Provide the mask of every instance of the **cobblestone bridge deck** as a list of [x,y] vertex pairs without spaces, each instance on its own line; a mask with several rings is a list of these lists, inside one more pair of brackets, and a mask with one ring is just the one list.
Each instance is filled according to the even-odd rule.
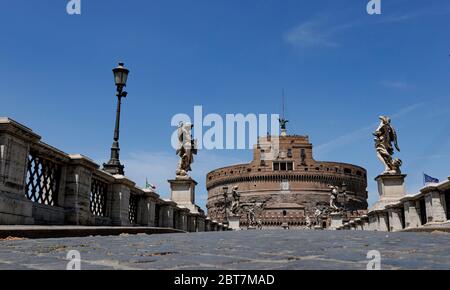
[[31,240],[0,240],[0,269],[65,269],[67,263],[66,256],[69,250],[78,250],[81,254],[81,269],[175,269],[179,270],[198,269],[262,270],[283,269],[366,269],[368,250],[378,250],[381,254],[381,269],[450,269],[450,235],[443,233],[394,233],[347,231],[288,231],[276,230],[270,231],[219,232],[155,235],[130,235],[99,237],[71,238]]

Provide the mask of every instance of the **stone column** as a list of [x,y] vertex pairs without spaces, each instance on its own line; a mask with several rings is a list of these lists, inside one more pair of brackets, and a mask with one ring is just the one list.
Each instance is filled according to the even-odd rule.
[[362,223],[362,230],[366,231],[370,230],[369,225],[369,220],[367,215],[365,215],[361,217]]
[[218,224],[216,220],[213,220],[211,224],[212,231],[218,231]]
[[176,206],[176,204],[170,200],[166,199],[165,199],[163,204],[161,205],[160,210],[160,218],[161,226],[167,228],[174,228],[174,219],[173,217],[174,213],[174,209]]
[[179,229],[181,227],[180,220],[180,210],[183,209],[177,206],[176,206],[174,207],[173,208],[173,228],[175,229]]
[[357,218],[354,220],[355,224],[355,229],[361,231],[359,230],[363,230],[362,222],[361,218]]
[[114,175],[115,180],[111,186],[110,192],[111,194],[111,216],[112,224],[116,226],[131,226],[129,218],[129,208],[130,188],[134,188],[135,183],[125,177],[121,175]]
[[445,205],[445,196],[439,192],[437,188],[433,186],[430,186],[423,189],[422,188],[422,192],[425,193],[425,200],[426,208],[427,222],[435,223],[444,222],[448,219],[446,218]]
[[372,212],[371,212],[368,217],[369,221],[368,220],[369,225],[369,229],[370,231],[374,231],[378,230],[378,218],[376,214]]
[[190,212],[188,215],[188,231],[191,232],[197,232],[197,214]]
[[416,201],[412,199],[402,201],[404,202],[405,223],[405,228],[407,229],[416,228],[420,226],[420,218],[418,210],[416,206]]
[[198,227],[198,232],[205,232],[205,216],[199,215],[201,216],[198,216],[197,220],[198,224],[197,229]]
[[160,196],[150,189],[140,189],[136,188],[133,190],[141,192],[138,204],[138,210],[137,223],[142,226],[146,226],[153,227],[155,226],[155,217],[156,199]]
[[19,224],[23,225],[30,224],[34,224],[33,213],[33,203],[25,197],[28,157],[31,144],[40,142],[41,137],[28,128],[8,118],[0,118],[0,224],[12,225]]
[[377,211],[378,221],[378,231],[389,231],[389,224],[388,215],[386,211],[379,211],[378,213]]
[[74,225],[88,225],[91,223],[90,200],[91,187],[93,172],[100,167],[93,161],[88,158],[81,155],[69,155],[70,160],[66,170],[66,179],[64,191],[65,193],[64,199],[65,219],[65,224]]
[[403,229],[401,213],[402,208],[396,207],[388,207],[388,211],[389,221],[390,231],[394,232],[395,231],[400,231]]
[[208,216],[205,220],[205,231],[209,232],[210,230],[211,232],[211,222],[212,222],[210,218]]
[[189,222],[188,219],[189,210],[185,209],[184,208],[181,212],[180,210],[180,229],[186,232],[190,231],[189,230],[188,223]]

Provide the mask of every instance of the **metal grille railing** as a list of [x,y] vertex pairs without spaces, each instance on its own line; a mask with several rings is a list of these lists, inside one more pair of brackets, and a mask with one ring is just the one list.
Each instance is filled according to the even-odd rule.
[[129,203],[129,220],[131,224],[136,224],[137,222],[137,212],[138,202],[138,198],[136,195],[130,194]]
[[107,184],[95,178],[93,178],[91,183],[90,202],[90,209],[91,213],[95,216],[103,217],[106,216],[106,206]]
[[42,204],[53,206],[57,205],[57,194],[58,194],[61,169],[59,165],[49,160],[39,157],[35,152],[31,152],[28,157],[27,175],[26,184],[26,197],[30,200]]

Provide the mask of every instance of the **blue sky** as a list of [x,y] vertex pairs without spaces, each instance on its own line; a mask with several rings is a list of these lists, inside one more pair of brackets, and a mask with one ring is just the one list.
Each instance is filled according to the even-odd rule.
[[[397,155],[404,160],[403,172],[408,174],[407,187],[409,193],[415,193],[422,184],[422,171],[444,180],[450,175],[450,2],[445,0],[382,0],[382,14],[370,16],[366,13],[366,0],[355,1],[257,0],[102,1],[82,0],[82,15],[67,15],[65,6],[68,1],[51,1],[0,0],[0,52],[1,70],[0,115],[7,116],[27,125],[43,136],[44,141],[69,153],[82,153],[101,163],[108,160],[112,138],[116,103],[111,69],[122,59],[131,70],[127,89],[130,94],[123,104],[121,134],[121,158],[125,163],[127,175],[143,186],[146,176],[155,184],[164,198],[169,194],[166,180],[173,177],[177,159],[170,145],[170,137],[174,129],[170,123],[172,116],[179,113],[193,114],[193,105],[202,105],[204,114],[249,113],[279,113],[282,87],[286,92],[286,110],[290,133],[307,134],[315,146],[315,159],[354,163],[367,168],[369,177],[369,202],[373,203],[377,197],[374,178],[383,169],[375,155],[371,133],[377,126],[379,114],[392,115],[402,151]],[[196,158],[193,175],[198,181],[197,200],[203,207],[206,199],[205,174],[213,168],[251,160],[251,152],[247,150],[202,150]]]

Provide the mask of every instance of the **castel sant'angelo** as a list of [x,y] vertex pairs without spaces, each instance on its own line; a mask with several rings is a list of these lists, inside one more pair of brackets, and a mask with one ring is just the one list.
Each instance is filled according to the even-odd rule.
[[[213,170],[207,174],[206,184],[208,192],[207,210],[210,217],[221,222],[225,222],[227,209],[223,206],[225,198],[224,193],[236,188],[240,195],[240,204],[258,204],[260,210],[256,211],[256,217],[263,227],[277,227],[287,223],[290,227],[305,226],[317,217],[317,210],[329,207],[331,194],[330,186],[335,186],[346,192],[346,210],[351,211],[367,210],[367,177],[365,169],[355,165],[337,162],[315,161],[313,154],[313,146],[310,142],[308,136],[288,135],[283,127],[280,136],[274,136],[260,137],[253,150],[253,159],[250,163],[234,165]],[[278,150],[270,150],[271,157],[267,159],[268,151],[267,146],[262,146],[268,142],[272,144],[277,144]],[[241,224],[245,224],[247,220],[245,213],[241,215]]]

